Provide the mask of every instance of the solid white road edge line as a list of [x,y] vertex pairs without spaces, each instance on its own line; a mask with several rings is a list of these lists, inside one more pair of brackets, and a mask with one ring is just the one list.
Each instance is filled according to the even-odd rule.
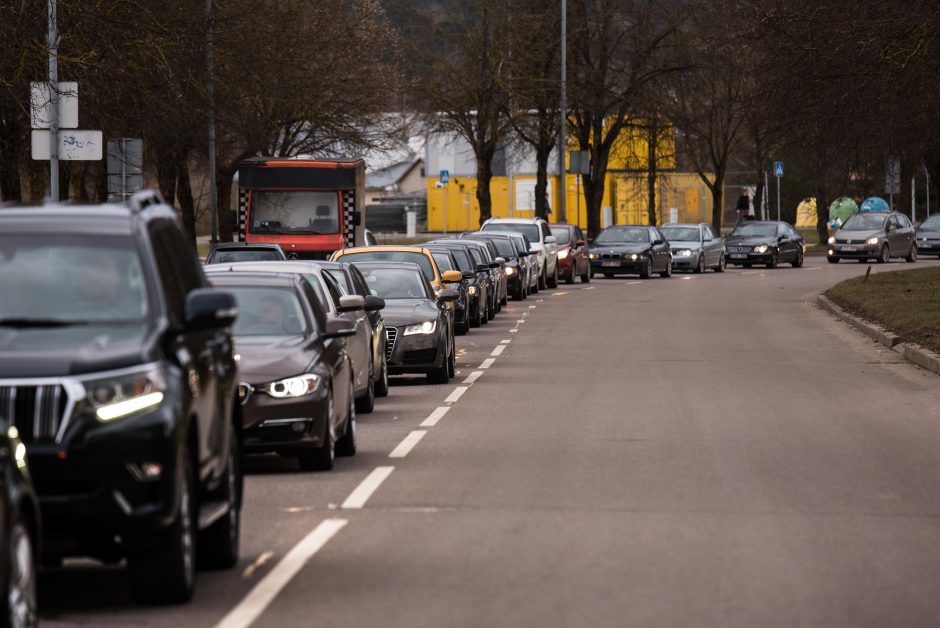
[[444,416],[449,410],[451,406],[439,406],[418,426],[423,427],[434,427]]
[[379,466],[374,469],[352,492],[342,504],[340,508],[347,509],[361,509],[386,478],[394,471],[394,466]]
[[286,585],[325,544],[349,522],[343,519],[328,519],[323,521],[287,553],[281,561],[251,590],[247,596],[221,620],[216,624],[216,628],[246,628],[253,624]]
[[468,389],[468,386],[457,386],[454,390],[443,402],[447,404],[452,404],[457,402],[461,397]]
[[484,373],[481,371],[473,371],[463,382],[463,384],[472,384]]
[[413,448],[428,433],[423,430],[414,430],[407,435],[389,455],[389,458],[404,458]]
[[495,362],[495,358],[486,358],[481,365],[477,368],[483,369],[487,369]]
[[507,346],[501,344],[496,346],[493,350],[490,355],[493,357],[497,357],[501,355]]

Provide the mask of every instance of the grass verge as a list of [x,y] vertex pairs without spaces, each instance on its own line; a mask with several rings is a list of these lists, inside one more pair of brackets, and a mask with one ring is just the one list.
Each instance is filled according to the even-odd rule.
[[914,342],[940,354],[940,267],[872,274],[866,283],[864,275],[841,282],[827,291],[826,296],[848,311],[870,321],[878,324],[898,335],[905,342]]

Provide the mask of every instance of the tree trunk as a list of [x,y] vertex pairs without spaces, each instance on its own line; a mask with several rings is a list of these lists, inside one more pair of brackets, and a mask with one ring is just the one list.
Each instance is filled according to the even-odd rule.
[[587,175],[582,175],[582,186],[584,190],[584,194],[588,223],[588,229],[589,237],[595,237],[601,231],[601,207],[603,203],[606,181],[609,152],[600,147],[584,146],[582,143],[582,150],[586,149],[590,150],[591,160],[591,172]]
[[479,207],[479,224],[481,225],[492,216],[492,200],[490,186],[493,175],[492,168],[493,150],[485,150],[477,160],[477,184],[476,195]]
[[177,172],[176,191],[181,214],[181,222],[194,247],[196,244],[196,223],[194,205],[194,201],[192,193],[188,160],[184,153],[177,163]]
[[817,232],[820,245],[827,246],[828,242],[828,201],[826,187],[826,159],[825,150],[817,145],[816,156],[816,186]]
[[20,160],[19,156],[23,154],[24,143],[16,124],[9,121],[4,124],[0,124],[0,201],[22,201],[23,198],[20,179]]
[[234,215],[231,205],[231,190],[233,178],[238,166],[238,160],[230,165],[217,168],[217,194],[218,206],[217,211],[219,242],[232,242],[237,219]]
[[160,192],[165,202],[171,206],[175,204],[178,155],[178,150],[168,146],[158,145],[156,148],[156,167],[157,181]]
[[712,225],[716,232],[720,234],[723,220],[723,176],[720,181],[717,177],[714,183],[706,183],[711,193],[713,206],[712,211]]
[[[548,176],[547,171],[550,157],[551,147],[543,147],[536,147],[537,175],[535,189],[535,216],[550,221],[549,214],[550,209],[547,197]],[[559,194],[564,193],[563,177],[560,179],[562,182]]]
[[652,121],[648,127],[648,134],[647,138],[648,146],[648,166],[647,171],[648,205],[647,209],[648,215],[648,225],[657,226],[657,216],[656,207],[657,201],[656,196],[657,162],[658,136],[658,129],[655,123]]

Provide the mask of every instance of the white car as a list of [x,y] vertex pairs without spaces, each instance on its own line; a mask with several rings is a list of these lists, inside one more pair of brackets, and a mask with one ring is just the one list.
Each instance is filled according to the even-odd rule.
[[556,238],[552,235],[548,222],[540,218],[490,218],[481,227],[480,231],[499,232],[515,232],[524,234],[529,240],[538,261],[540,270],[538,277],[538,285],[540,289],[557,287],[558,281],[557,248]]

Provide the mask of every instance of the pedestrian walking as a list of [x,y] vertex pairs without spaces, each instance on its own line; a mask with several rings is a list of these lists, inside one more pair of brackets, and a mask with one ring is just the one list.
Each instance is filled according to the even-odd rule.
[[750,201],[746,187],[742,191],[736,203],[736,226],[737,226],[747,219],[750,211]]

